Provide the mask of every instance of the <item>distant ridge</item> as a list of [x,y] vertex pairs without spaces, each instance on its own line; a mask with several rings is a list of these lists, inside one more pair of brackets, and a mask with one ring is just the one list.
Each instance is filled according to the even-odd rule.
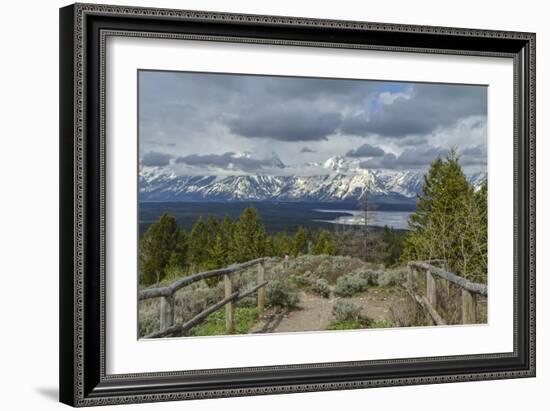
[[[323,202],[346,201],[357,201],[363,194],[366,186],[369,195],[374,201],[386,202],[384,201],[410,203],[415,201],[417,194],[421,193],[425,173],[418,171],[364,169],[360,168],[356,159],[349,159],[339,155],[326,160],[322,167],[326,170],[325,174],[306,176],[276,176],[261,174],[252,175],[208,176],[180,176],[156,167],[141,167],[139,176],[140,182],[140,201],[319,201]],[[471,183],[476,187],[480,187],[487,178],[485,171],[467,175]]]

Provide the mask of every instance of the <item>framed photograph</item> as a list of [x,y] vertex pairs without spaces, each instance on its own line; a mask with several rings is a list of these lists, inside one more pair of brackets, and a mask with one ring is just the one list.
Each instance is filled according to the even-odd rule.
[[531,33],[82,4],[60,9],[60,203],[61,207],[60,306],[60,400],[66,404],[82,406],[528,377],[535,376],[535,34]]

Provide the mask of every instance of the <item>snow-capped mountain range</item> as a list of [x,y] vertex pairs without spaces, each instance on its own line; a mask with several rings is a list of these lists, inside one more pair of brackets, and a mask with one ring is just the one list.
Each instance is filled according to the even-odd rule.
[[[305,176],[276,176],[263,174],[220,176],[213,175],[203,176],[180,176],[157,167],[140,167],[140,201],[328,201],[357,201],[367,188],[369,197],[376,201],[404,202],[409,203],[414,202],[417,194],[421,192],[424,175],[424,171],[398,170],[378,170],[361,168],[358,160],[340,156],[330,158],[320,165],[311,165],[327,171],[317,175]],[[477,187],[484,183],[486,176],[485,171],[468,175],[469,180]]]

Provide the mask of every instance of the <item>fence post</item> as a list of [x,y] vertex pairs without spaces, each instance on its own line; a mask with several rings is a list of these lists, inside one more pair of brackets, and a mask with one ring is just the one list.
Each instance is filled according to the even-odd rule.
[[447,299],[447,301],[450,297],[450,282],[448,280],[444,279],[443,278],[445,291]]
[[475,324],[477,320],[477,296],[467,290],[463,289],[462,292],[462,324]]
[[415,282],[414,280],[416,276],[416,273],[414,269],[410,266],[408,266],[407,269],[407,286],[412,290],[414,290],[414,286]]
[[437,300],[437,294],[436,283],[435,279],[429,270],[426,270],[426,296],[430,304],[435,308],[436,308]]
[[[262,287],[258,289],[258,311],[260,315],[263,313],[265,304],[265,289],[266,288]],[[263,260],[262,261],[258,263],[258,270],[257,283],[260,284],[264,282],[265,280],[265,264]]]
[[167,296],[162,296],[160,304],[160,330],[163,330],[173,325],[174,323],[174,295]]
[[[226,331],[229,335],[233,333],[233,304],[234,303],[230,302],[225,305],[225,313]],[[232,293],[232,284],[230,276],[227,274],[224,275],[225,294],[225,298],[229,298]]]

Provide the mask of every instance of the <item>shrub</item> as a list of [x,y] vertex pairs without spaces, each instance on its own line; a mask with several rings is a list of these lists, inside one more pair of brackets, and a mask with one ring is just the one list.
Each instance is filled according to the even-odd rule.
[[383,319],[379,319],[372,322],[372,324],[370,324],[369,328],[391,328],[396,326],[392,321]]
[[139,314],[139,336],[144,337],[150,333],[158,331],[160,326],[159,319],[159,315],[158,310],[156,305],[152,304],[148,304],[147,307],[141,308]]
[[332,314],[336,321],[340,322],[351,321],[359,321],[361,308],[351,301],[342,299],[339,299],[335,301],[332,311]]
[[355,275],[365,281],[368,286],[376,286],[378,285],[378,281],[380,274],[376,272],[369,270],[359,270],[355,272]]
[[349,297],[365,290],[369,284],[368,279],[355,273],[350,273],[345,275],[338,278],[334,291],[337,296]]
[[393,286],[400,284],[403,280],[404,275],[401,271],[397,270],[385,270],[378,278],[378,285],[382,287]]
[[359,329],[363,328],[363,324],[359,321],[339,321],[337,322],[331,323],[327,328],[327,330],[346,330]]
[[237,305],[241,307],[245,307],[249,308],[256,307],[257,305],[257,300],[258,298],[257,293],[253,293],[243,298],[237,302]]
[[312,279],[304,275],[296,274],[292,274],[288,276],[288,281],[292,283],[292,285],[294,285],[299,288],[310,286],[312,282]]
[[329,298],[330,296],[331,290],[329,286],[327,281],[324,279],[318,279],[313,282],[313,283],[311,287],[311,290],[324,298]]
[[265,290],[265,295],[267,304],[271,306],[276,306],[288,308],[292,308],[297,306],[299,299],[297,294],[293,292],[287,290],[284,286],[281,281],[277,280],[272,280],[266,285]]

